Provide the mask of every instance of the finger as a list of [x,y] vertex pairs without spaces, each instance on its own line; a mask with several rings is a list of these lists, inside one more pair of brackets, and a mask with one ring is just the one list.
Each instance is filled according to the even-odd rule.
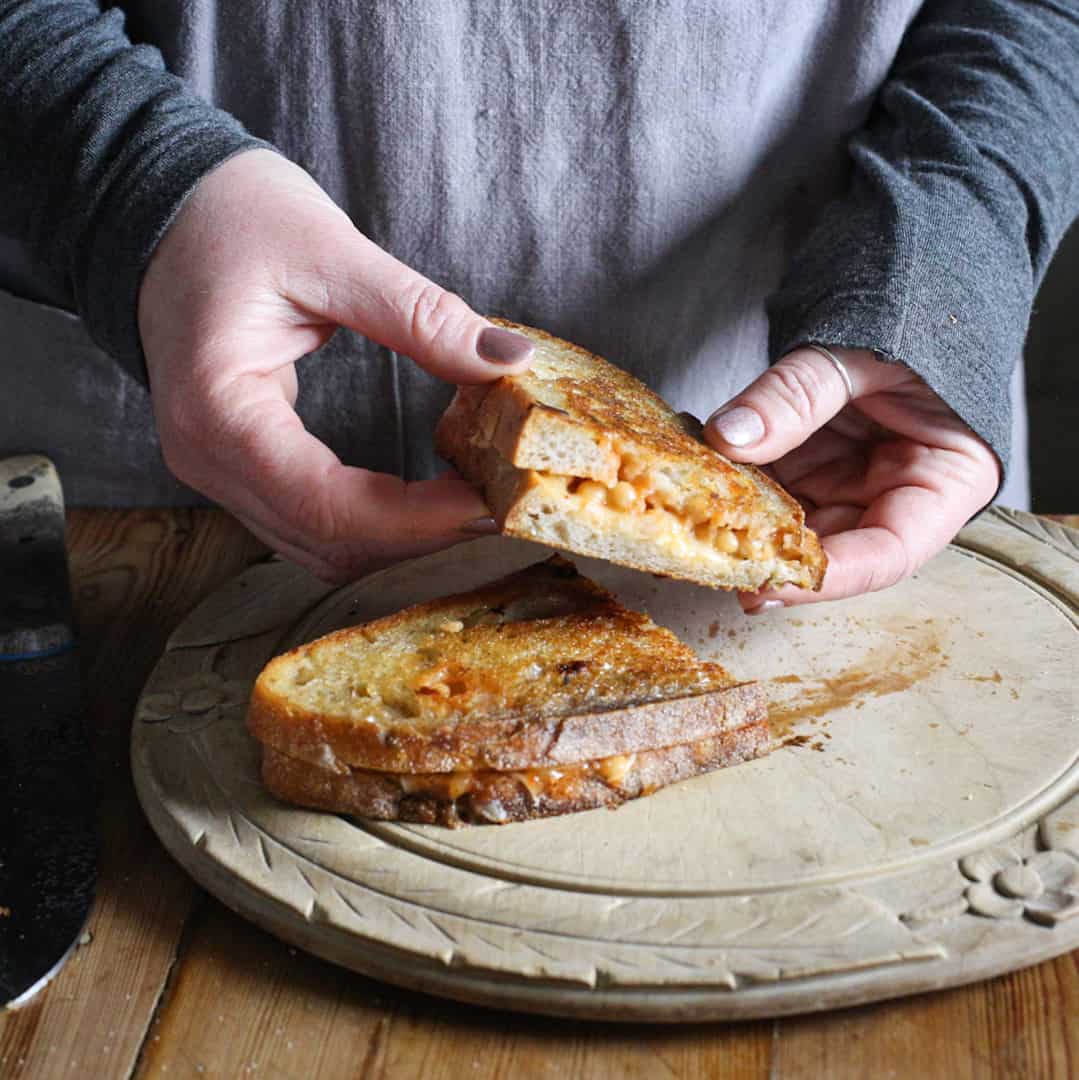
[[[403,539],[384,531],[376,537],[368,529],[361,535],[329,540],[312,536],[305,523],[293,521],[282,515],[278,504],[269,504],[251,488],[237,496],[234,490],[220,500],[252,533],[279,553],[326,581],[345,583],[399,559],[414,557],[498,531],[498,525],[481,509],[483,516],[473,519],[475,495],[470,489],[462,493],[466,509],[461,515],[462,523],[450,529],[429,531],[422,535],[413,530]],[[427,481],[405,486],[409,498],[422,505],[437,498],[439,488],[456,487],[460,478],[447,476],[436,481]],[[372,503],[367,508],[371,518],[384,517],[388,511],[384,504]],[[397,478],[385,477],[394,483]],[[370,474],[381,480],[380,474]]]
[[426,542],[415,545],[408,550],[391,551],[388,547],[375,551],[362,544],[336,543],[332,545],[312,544],[308,537],[285,538],[264,520],[268,517],[263,506],[255,504],[246,512],[230,509],[233,514],[252,534],[279,554],[325,581],[336,584],[349,582],[402,559],[421,555],[465,541],[491,531],[486,528],[471,530],[459,530],[440,536],[433,536]]
[[437,377],[458,384],[480,383],[525,370],[534,351],[529,338],[492,324],[473,311],[465,301],[411,269],[353,229],[335,241],[324,259],[316,260],[312,271],[289,283],[296,300],[309,310],[354,330],[400,354],[408,356]]
[[798,480],[795,485],[799,493],[819,503],[852,503],[868,506],[893,489],[909,486],[940,492],[946,489],[957,492],[980,493],[984,501],[972,513],[989,501],[996,489],[997,467],[995,459],[971,439],[963,450],[944,449],[920,444],[906,439],[893,439],[873,446],[868,456],[826,463]]
[[[446,475],[435,480],[406,484],[391,476],[342,467],[337,480],[343,484],[355,473],[352,500],[364,504],[332,525],[332,532],[312,530],[307,514],[290,514],[288,498],[269,503],[254,491],[247,497],[255,520],[267,521],[266,528],[309,556],[305,564],[318,563],[316,573],[328,580],[351,580],[386,562],[419,556],[499,529],[474,491],[455,475]],[[333,498],[335,481],[327,477],[326,498]],[[320,493],[312,491],[309,498],[318,498]]]
[[[773,462],[803,443],[843,409],[851,398],[846,382],[834,364],[814,349],[802,348],[789,353],[712,416],[705,427],[705,438],[714,448],[736,460],[756,463]],[[877,361],[866,350],[838,350],[851,380],[855,397],[873,393],[907,377],[906,369]]]
[[[871,501],[865,494],[867,464],[862,454],[857,453],[850,457],[839,457],[824,463],[791,483],[788,487],[791,492],[818,505],[855,504],[864,507]],[[892,487],[897,481],[893,478]]]
[[[285,537],[264,521],[267,516],[262,506],[254,506],[250,513],[232,511],[234,517],[255,536],[274,551],[324,581],[335,584],[343,584],[380,569],[406,556],[401,554],[395,558],[386,553],[377,554],[345,544],[309,547],[307,538],[302,536],[292,540]],[[407,554],[420,555],[470,539],[492,530],[482,527],[474,530],[460,530],[442,537],[433,537],[430,542]],[[485,523],[493,519],[480,519]]]
[[865,411],[867,401],[875,401],[882,395],[878,395],[870,399],[864,395],[849,407],[842,410],[828,422],[828,429],[855,442],[871,442],[894,436],[894,432],[869,417]]
[[[201,446],[204,454],[186,469],[173,469],[184,479],[230,509],[251,519],[264,531],[326,563],[348,569],[373,557],[401,558],[431,550],[474,534],[475,524],[490,514],[480,496],[452,471],[432,480],[408,485],[398,478],[344,465],[331,450],[305,430],[299,418],[284,399],[279,384],[269,378],[247,377],[235,381],[213,404],[214,418],[186,434],[187,444]],[[168,446],[176,434],[163,432],[163,445]]]
[[780,605],[791,606],[845,598],[890,587],[915,571],[947,545],[965,523],[978,509],[979,492],[947,485],[940,492],[913,486],[895,488],[885,494],[864,511],[856,528],[826,536],[821,541],[829,562],[822,587],[818,593],[791,587],[740,595],[740,602],[748,613]]
[[854,529],[859,525],[865,513],[865,507],[854,505],[831,505],[813,510],[807,515],[806,523],[821,538],[837,533]]
[[910,565],[907,553],[900,538],[888,529],[875,527],[856,529],[824,537],[821,543],[829,561],[822,589],[817,592],[786,586],[753,594],[740,594],[740,602],[748,615],[779,606],[793,606],[840,599],[885,588],[901,580]]
[[861,446],[827,426],[811,435],[806,441],[767,467],[781,484],[789,490],[803,477],[827,464],[860,456]]
[[337,583],[340,579],[340,570],[303,548],[295,545],[277,534],[250,515],[232,510],[232,515],[254,536],[272,550],[295,564],[300,566],[322,580]]

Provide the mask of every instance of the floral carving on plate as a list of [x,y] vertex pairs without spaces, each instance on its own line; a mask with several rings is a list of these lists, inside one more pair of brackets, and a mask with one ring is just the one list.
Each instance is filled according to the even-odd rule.
[[1023,916],[1040,925],[1052,927],[1079,914],[1079,861],[1069,853],[1057,850],[1038,851],[1024,859],[1004,848],[990,848],[964,857],[959,863],[960,871],[970,882],[964,893],[970,912],[987,918],[1017,918]]
[[145,695],[140,701],[136,715],[141,722],[151,724],[165,724],[170,732],[177,734],[191,734],[202,730],[219,721],[247,704],[250,692],[250,683],[240,680],[228,680],[216,672],[200,672],[180,680],[169,690]]

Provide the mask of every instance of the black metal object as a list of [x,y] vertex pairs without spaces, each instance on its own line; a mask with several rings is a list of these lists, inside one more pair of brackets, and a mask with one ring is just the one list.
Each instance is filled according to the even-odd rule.
[[71,609],[64,536],[63,505],[59,483],[51,463],[37,455],[0,461],[0,1007],[22,1005],[60,968],[79,938],[93,899],[97,859],[93,760],[82,722],[78,654],[70,620]]

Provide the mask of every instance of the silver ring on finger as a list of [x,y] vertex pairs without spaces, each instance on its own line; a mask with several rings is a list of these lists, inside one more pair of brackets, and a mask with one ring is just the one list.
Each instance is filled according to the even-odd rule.
[[843,381],[847,391],[847,404],[855,397],[853,382],[850,374],[843,363],[831,350],[817,343],[809,343],[805,346],[815,351],[830,361],[837,371]]

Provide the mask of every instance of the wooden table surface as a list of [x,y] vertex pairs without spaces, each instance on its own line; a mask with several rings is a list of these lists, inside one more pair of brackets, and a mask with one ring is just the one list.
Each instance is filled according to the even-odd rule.
[[148,826],[136,801],[127,758],[133,705],[170,632],[202,598],[265,551],[229,517],[217,511],[76,511],[69,512],[69,541],[89,729],[96,741],[101,857],[97,900],[82,944],[60,975],[29,1006],[0,1017],[0,1077],[271,1077],[275,1078],[400,1077],[446,1078],[607,1077],[1061,1077],[1079,1077],[1079,952],[980,985],[821,1015],[726,1025],[622,1026],[547,1019],[481,1010],[389,987],[296,951],[239,918],[199,888],[171,861]]

